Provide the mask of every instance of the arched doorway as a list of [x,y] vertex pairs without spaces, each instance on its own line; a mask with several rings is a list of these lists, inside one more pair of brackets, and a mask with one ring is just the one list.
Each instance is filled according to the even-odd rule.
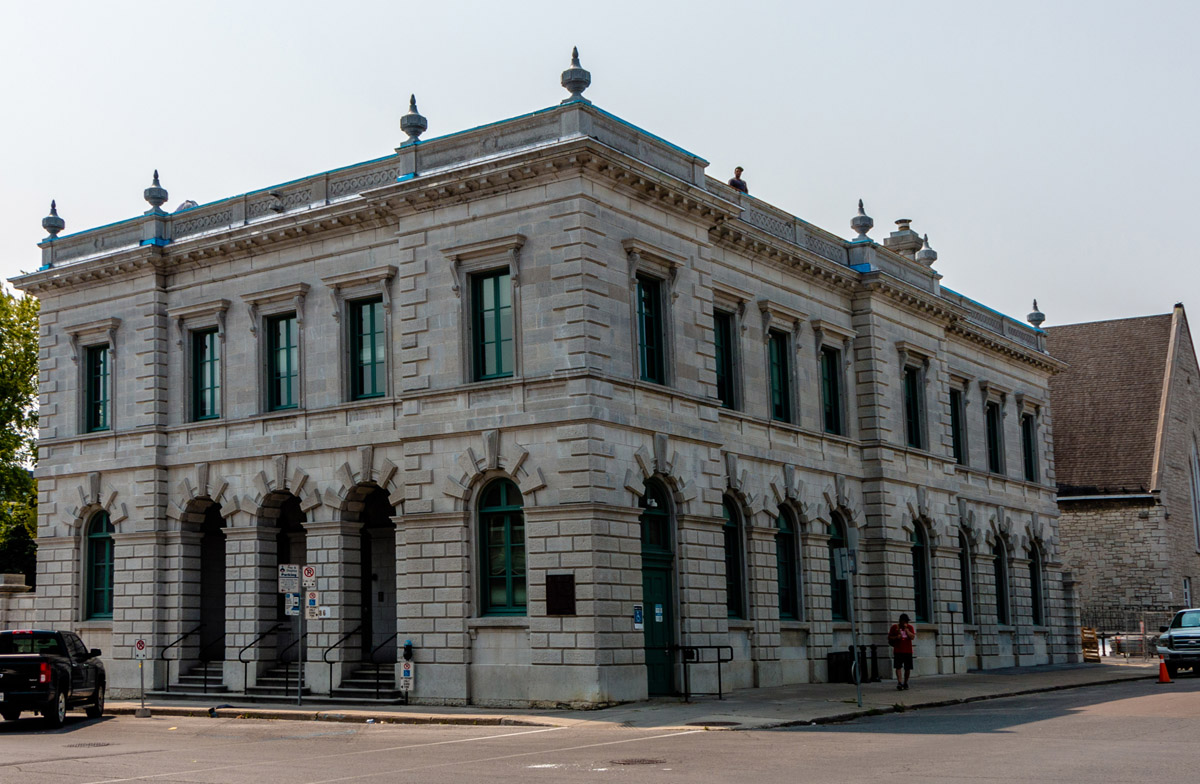
[[644,643],[649,696],[675,694],[674,669],[675,622],[673,574],[673,529],[669,499],[665,488],[658,480],[646,480],[644,492],[639,503],[642,510],[640,518],[643,584]]
[[225,657],[223,642],[225,634],[226,604],[226,538],[224,530],[224,520],[221,516],[219,507],[214,503],[210,503],[205,510],[200,529],[200,640],[199,657],[201,661],[222,661]]
[[[273,523],[277,530],[275,538],[276,552],[276,564],[305,564],[307,560],[307,538],[304,524],[306,517],[300,506],[300,499],[291,493],[282,492],[271,494],[264,503],[264,515],[269,523]],[[285,595],[277,593],[276,622],[280,624],[276,640],[278,660],[287,662],[298,661],[299,653],[294,618],[285,613]]]
[[382,662],[395,661],[396,645],[396,530],[392,519],[395,515],[395,509],[388,501],[387,493],[379,487],[359,487],[365,494],[360,511],[354,515],[362,525],[359,538],[361,573],[360,605],[362,660],[370,660],[374,651],[374,659]]

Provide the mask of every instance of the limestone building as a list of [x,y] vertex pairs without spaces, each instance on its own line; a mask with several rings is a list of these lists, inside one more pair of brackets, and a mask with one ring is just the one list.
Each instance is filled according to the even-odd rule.
[[[883,644],[887,624],[901,611],[917,617],[919,673],[1075,659],[1074,590],[1060,563],[1048,382],[1063,365],[1047,353],[1042,333],[940,286],[933,250],[904,222],[880,244],[861,205],[848,241],[706,175],[706,161],[592,105],[582,94],[588,74],[576,64],[562,78],[571,95],[559,106],[429,140],[414,101],[402,124],[410,140],[378,159],[169,214],[157,177],[143,216],[62,237],[61,217],[48,218],[42,268],[14,282],[42,299],[40,514],[38,592],[8,612],[78,631],[108,655],[112,688],[134,685],[133,640],[151,641],[154,684],[161,688],[204,661],[229,690],[257,689],[297,650],[275,586],[277,563],[312,563],[327,616],[309,624],[306,682],[314,694],[336,693],[374,660],[393,675],[399,642],[414,641],[417,701],[484,704],[607,703],[681,691],[688,649],[705,661],[726,645],[725,688],[825,680],[829,654],[850,644],[850,585],[831,570],[838,547],[857,551],[854,603],[868,641]],[[687,674],[692,692],[716,691],[716,667],[695,663]]]
[[1070,366],[1051,381],[1051,397],[1056,417],[1057,476],[1063,561],[1077,574],[1084,602],[1081,611],[1101,626],[1144,612],[1168,615],[1179,608],[1195,606],[1194,583],[1200,576],[1200,472],[1197,448],[1200,434],[1200,372],[1183,305],[1178,303],[1172,312],[1153,316],[1060,326],[1046,329],[1051,352]]

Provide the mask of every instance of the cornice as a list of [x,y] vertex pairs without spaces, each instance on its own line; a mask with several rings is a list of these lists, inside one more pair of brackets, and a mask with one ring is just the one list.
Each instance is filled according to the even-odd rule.
[[780,266],[807,276],[835,289],[848,293],[853,292],[858,285],[860,273],[850,268],[825,259],[812,252],[791,244],[766,232],[746,224],[722,221],[710,229],[709,235],[714,244],[776,263]]

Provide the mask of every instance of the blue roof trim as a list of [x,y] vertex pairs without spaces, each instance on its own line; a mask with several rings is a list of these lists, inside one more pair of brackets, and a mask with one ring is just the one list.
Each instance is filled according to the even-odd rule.
[[142,240],[139,244],[139,246],[146,246],[151,245],[160,247],[164,247],[170,244],[172,240],[161,238],[151,238]]
[[941,286],[941,289],[967,300],[985,310],[1003,319],[1033,331],[1039,334],[1045,334],[1044,331],[1014,317],[1007,315],[969,297],[945,286]]
[[676,151],[705,162],[709,163],[706,159],[670,142],[665,139],[598,107],[593,105],[592,108],[598,112],[611,119],[658,141]]
[[143,217],[139,216],[119,220],[111,223],[85,229],[66,235],[54,238],[54,241],[60,241],[90,233],[119,226],[139,220]]
[[870,263],[862,263],[858,264],[853,264],[847,265],[852,269],[858,272],[870,272],[872,268]]

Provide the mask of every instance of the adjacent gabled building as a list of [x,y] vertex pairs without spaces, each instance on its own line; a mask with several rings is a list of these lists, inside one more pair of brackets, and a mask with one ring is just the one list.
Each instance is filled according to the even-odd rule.
[[[838,548],[857,549],[854,601],[867,641],[883,644],[887,625],[902,611],[918,619],[920,673],[1074,660],[1077,648],[1072,588],[1059,563],[1048,379],[1063,366],[1046,352],[1042,333],[941,287],[933,251],[904,223],[880,245],[861,206],[849,242],[706,175],[706,161],[589,104],[586,73],[575,64],[562,79],[573,95],[560,105],[462,133],[419,141],[426,124],[413,105],[403,124],[410,137],[393,155],[169,214],[158,181],[144,194],[152,209],[125,222],[61,237],[61,218],[48,219],[42,269],[14,282],[42,299],[40,519],[37,622],[75,628],[112,657],[112,685],[125,690],[137,682],[132,646],[139,637],[177,663],[152,667],[156,686],[205,661],[230,690],[264,688],[276,666],[298,650],[276,584],[278,563],[314,564],[323,613],[309,625],[307,681],[313,691],[334,694],[375,662],[394,670],[400,642],[413,640],[418,701],[489,704],[608,703],[681,690],[684,661],[731,650],[725,688],[825,680],[829,656],[850,644],[850,582],[833,571]],[[696,663],[688,674],[692,691],[716,691],[716,668]]]
[[1099,619],[1127,617],[1140,612],[1167,612],[1195,605],[1194,584],[1200,577],[1200,465],[1196,454],[1200,430],[1200,372],[1183,305],[1178,303],[1170,314],[1060,326],[1046,329],[1050,352],[1069,366],[1051,380],[1051,398],[1056,421],[1055,444],[1063,559],[1079,581],[1085,614]]

